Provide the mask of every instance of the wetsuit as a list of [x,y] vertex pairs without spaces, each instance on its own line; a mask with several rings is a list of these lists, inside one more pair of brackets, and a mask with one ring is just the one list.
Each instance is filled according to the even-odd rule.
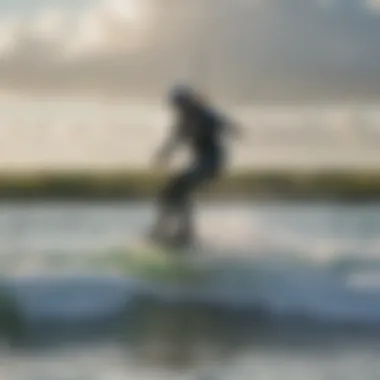
[[159,200],[161,205],[164,209],[166,214],[174,214],[180,218],[180,225],[179,229],[185,235],[192,235],[190,219],[191,215],[191,199],[194,192],[200,185],[219,176],[224,166],[224,151],[222,141],[222,134],[225,124],[225,120],[212,110],[199,106],[186,115],[182,115],[174,132],[177,134],[177,139],[180,140],[191,147],[193,155],[193,161],[189,168],[172,177],[161,193]]

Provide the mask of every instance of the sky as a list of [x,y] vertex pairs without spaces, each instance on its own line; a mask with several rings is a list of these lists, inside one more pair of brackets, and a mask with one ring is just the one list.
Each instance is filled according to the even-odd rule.
[[234,147],[232,166],[247,167],[310,166],[380,167],[380,115],[377,107],[380,94],[380,0],[0,0],[0,169],[22,169],[97,167],[150,167],[152,155],[163,139],[170,124],[170,111],[165,103],[168,86],[180,82],[188,82],[207,94],[233,118],[237,118],[250,133],[244,144]]
[[27,96],[98,96],[110,98],[131,97],[159,97],[170,84],[180,81],[194,82],[205,92],[236,102],[281,103],[377,102],[380,94],[380,51],[379,47],[380,25],[380,0],[99,0],[0,0],[0,93]]

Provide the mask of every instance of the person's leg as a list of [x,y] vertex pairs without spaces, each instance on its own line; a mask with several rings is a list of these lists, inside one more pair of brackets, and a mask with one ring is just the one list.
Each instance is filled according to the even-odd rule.
[[195,192],[203,183],[211,178],[210,162],[204,162],[203,160],[199,160],[183,177],[179,187],[178,186],[177,208],[178,224],[177,226],[176,243],[180,245],[185,245],[189,244],[195,240],[194,206],[193,201],[193,197]]
[[184,191],[189,173],[187,170],[186,172],[180,173],[169,180],[167,184],[160,193],[158,197],[158,213],[155,225],[150,235],[155,240],[159,240],[161,241],[170,239],[173,234],[173,230],[177,225],[178,220],[181,216],[182,210],[182,204],[186,203],[182,199],[184,196]]
[[[156,236],[161,240],[171,240],[177,244],[187,244],[194,240],[194,229],[193,196],[198,187],[205,182],[213,179],[217,173],[218,161],[212,156],[210,157],[204,157],[200,159],[188,170],[179,174],[171,180],[161,193],[159,199],[159,215],[156,228]],[[172,239],[171,229],[175,221],[175,228],[174,239]]]
[[195,240],[195,232],[193,196],[196,190],[205,183],[211,181],[219,176],[223,162],[220,154],[210,154],[199,158],[193,167],[182,178],[181,188],[180,207],[179,205],[180,215],[177,233],[177,239],[180,245],[190,243]]
[[157,241],[162,240],[168,235],[168,231],[172,221],[170,209],[165,205],[159,203],[158,207],[156,220],[151,231],[149,235],[153,240]]
[[187,245],[192,243],[195,239],[195,230],[193,214],[194,214],[193,205],[189,195],[188,199],[183,199],[181,204],[178,205],[176,232],[173,239],[173,243],[179,245]]
[[170,194],[170,197],[172,209],[172,216],[175,223],[174,230],[172,236],[172,243],[176,245],[187,245],[194,239],[193,232],[194,228],[193,223],[192,197],[193,189],[197,175],[197,169],[195,165],[188,170],[184,172],[173,181]]

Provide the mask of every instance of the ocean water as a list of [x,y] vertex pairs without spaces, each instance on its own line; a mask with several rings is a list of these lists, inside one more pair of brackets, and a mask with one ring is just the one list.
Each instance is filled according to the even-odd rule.
[[76,203],[1,203],[0,208],[0,246],[3,286],[12,296],[22,317],[22,339],[4,341],[0,353],[0,379],[32,380],[37,379],[56,380],[93,379],[100,380],[133,378],[148,379],[330,379],[379,379],[380,365],[377,359],[380,345],[380,204],[284,203],[216,203],[199,205],[199,234],[202,247],[192,260],[211,271],[208,281],[178,286],[146,280],[137,276],[127,275],[119,265],[91,265],[96,257],[106,257],[113,250],[133,245],[149,226],[154,215],[152,205],[145,203]]

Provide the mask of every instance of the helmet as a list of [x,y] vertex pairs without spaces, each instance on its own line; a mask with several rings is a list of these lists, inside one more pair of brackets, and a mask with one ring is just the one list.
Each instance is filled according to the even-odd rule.
[[172,88],[169,94],[169,99],[171,103],[175,104],[192,101],[194,98],[194,94],[192,90],[188,87],[183,85],[179,85]]

